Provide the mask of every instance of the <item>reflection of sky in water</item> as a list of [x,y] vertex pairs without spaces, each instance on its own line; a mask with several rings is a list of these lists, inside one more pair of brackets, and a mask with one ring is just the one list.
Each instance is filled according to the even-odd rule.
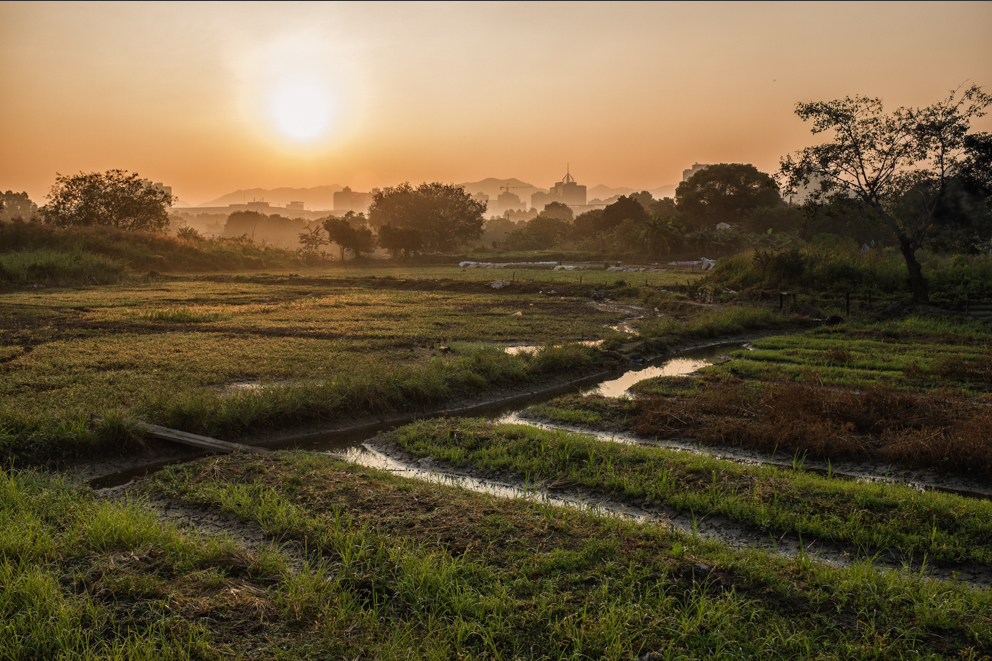
[[618,379],[604,382],[596,389],[590,392],[608,397],[620,397],[626,394],[627,390],[637,382],[647,379],[662,376],[677,376],[689,374],[705,366],[713,364],[716,360],[680,359],[671,360],[659,366],[653,366],[626,373]]
[[364,446],[350,448],[343,452],[332,454],[352,463],[388,471],[396,475],[445,485],[458,487],[503,498],[524,498],[533,502],[575,508],[608,516],[619,516],[644,518],[643,512],[634,512],[624,505],[611,502],[608,498],[594,497],[588,499],[570,494],[553,495],[542,490],[547,486],[543,482],[527,484],[526,488],[512,486],[466,476],[447,475],[431,469],[436,467],[428,461],[424,467],[418,467],[419,462],[409,465],[395,460],[381,453]]
[[602,382],[598,388],[590,391],[590,393],[611,397],[620,397],[626,395],[629,388],[640,381],[661,376],[680,376],[689,374],[701,368],[721,362],[725,359],[728,354],[734,351],[747,348],[747,344],[735,343],[713,346],[684,352],[677,358],[654,361],[656,364],[632,370],[627,372],[617,379]]
[[[533,354],[544,347],[540,345],[518,345],[516,346],[508,346],[504,347],[504,351],[508,354],[512,355],[516,355],[524,353]],[[592,340],[588,341],[575,342],[579,344],[586,346],[598,346],[602,344],[603,340]]]

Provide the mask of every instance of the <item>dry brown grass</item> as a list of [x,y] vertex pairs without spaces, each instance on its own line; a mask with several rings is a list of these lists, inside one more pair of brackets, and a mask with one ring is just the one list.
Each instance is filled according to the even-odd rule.
[[806,453],[810,458],[842,460],[869,460],[907,468],[936,468],[949,473],[992,475],[992,407],[976,404],[947,393],[915,394],[874,387],[859,393],[793,384],[775,384],[743,394],[738,384],[709,383],[703,396],[684,398],[646,397],[639,400],[638,411],[632,422],[637,433],[650,436],[687,435],[709,445],[738,445],[769,452]]

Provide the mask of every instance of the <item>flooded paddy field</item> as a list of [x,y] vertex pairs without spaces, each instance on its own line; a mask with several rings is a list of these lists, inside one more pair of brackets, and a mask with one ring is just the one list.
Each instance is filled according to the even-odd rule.
[[[4,363],[4,448],[22,467],[3,471],[3,612],[14,640],[29,640],[42,621],[15,606],[29,599],[58,615],[59,647],[21,650],[34,656],[94,648],[102,655],[184,654],[198,658],[480,658],[875,657],[980,658],[992,647],[992,515],[987,479],[904,449],[893,457],[914,457],[912,465],[878,458],[894,434],[908,445],[953,439],[982,428],[983,386],[977,367],[963,376],[947,360],[973,366],[988,351],[973,323],[914,320],[807,330],[769,314],[701,306],[676,321],[641,305],[635,297],[605,307],[590,295],[494,290],[483,279],[432,291],[426,279],[411,288],[316,277],[301,285],[282,278],[244,282],[199,279],[18,298],[2,333],[14,356]],[[791,387],[863,400],[873,381],[834,379],[824,368],[865,363],[870,341],[939,346],[941,355],[927,362],[922,349],[898,371],[877,360],[897,397],[942,397],[928,426],[908,416],[902,429],[879,407],[872,416],[889,424],[833,446],[803,427],[769,448],[756,441],[782,422],[763,418],[781,398],[804,421]],[[133,419],[270,448],[270,454],[214,456],[142,437]],[[658,342],[657,328],[678,325],[697,330]],[[759,373],[758,363],[800,365],[795,372]],[[37,469],[44,461],[76,465],[62,474]],[[839,398],[829,412],[854,410]],[[504,352],[505,346],[533,346],[535,351]]]

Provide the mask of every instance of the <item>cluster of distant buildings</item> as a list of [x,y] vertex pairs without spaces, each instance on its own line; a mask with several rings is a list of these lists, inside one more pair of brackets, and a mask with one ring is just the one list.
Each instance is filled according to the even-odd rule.
[[[545,206],[553,202],[557,202],[567,205],[576,215],[594,209],[605,208],[606,204],[588,204],[587,199],[587,187],[578,183],[567,168],[566,175],[547,192],[538,190],[530,196],[529,208],[535,213],[539,210],[543,210]],[[491,215],[505,215],[515,220],[515,216],[528,210],[528,205],[516,194],[511,191],[511,185],[503,186],[504,192],[498,195],[495,204],[490,204],[488,210]],[[471,196],[476,200],[488,202],[490,196],[480,192]]]
[[[506,185],[493,203],[490,196],[482,191],[470,195],[474,201],[487,203],[487,215],[507,216],[513,219],[520,215],[534,215],[552,202],[559,202],[569,207],[577,215],[591,210],[605,208],[608,203],[595,200],[590,204],[587,199],[587,187],[578,183],[567,167],[565,176],[546,192],[539,190],[530,195],[529,204],[513,191],[514,186]],[[253,211],[268,215],[280,215],[315,220],[331,212],[342,215],[348,212],[365,213],[372,202],[372,193],[355,191],[347,187],[333,194],[333,210],[306,210],[303,201],[290,201],[284,206],[274,206],[263,200],[255,200],[215,207],[198,207],[188,210],[197,213],[228,214],[239,211]],[[710,165],[695,163],[692,167],[683,171],[683,182]],[[172,194],[171,187],[146,180],[146,185]]]
[[[372,202],[372,192],[354,192],[349,186],[333,194],[333,210],[306,210],[304,201],[290,201],[284,206],[275,206],[263,200],[255,200],[215,207],[197,207],[187,210],[199,214],[229,214],[240,211],[251,211],[269,215],[276,215],[313,220],[325,217],[332,211],[342,215],[350,211],[357,213],[365,213]],[[171,194],[171,188],[163,187],[167,189]],[[154,184],[155,188],[162,184]]]

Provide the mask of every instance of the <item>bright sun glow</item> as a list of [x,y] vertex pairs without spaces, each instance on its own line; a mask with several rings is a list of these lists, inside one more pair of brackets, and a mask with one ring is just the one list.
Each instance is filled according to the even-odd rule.
[[282,134],[291,139],[301,141],[315,140],[325,134],[331,125],[332,104],[330,92],[324,85],[314,80],[297,80],[279,85],[272,93],[270,100],[270,112],[276,126]]

